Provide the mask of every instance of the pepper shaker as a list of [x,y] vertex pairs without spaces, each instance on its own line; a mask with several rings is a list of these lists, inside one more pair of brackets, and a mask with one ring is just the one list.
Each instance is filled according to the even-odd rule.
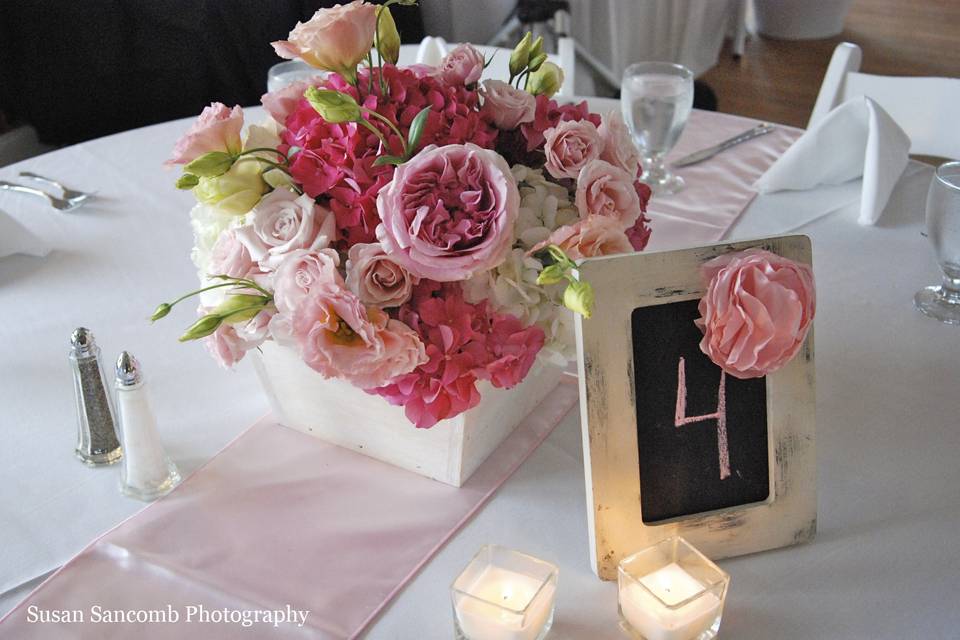
[[152,500],[166,494],[180,482],[181,477],[176,466],[167,455],[158,434],[155,416],[152,412],[139,363],[130,353],[123,351],[118,359],[116,366],[116,387],[119,421],[123,437],[125,453],[121,476],[121,490],[124,494],[143,500]]
[[79,459],[89,466],[110,465],[121,459],[122,451],[115,427],[115,415],[110,396],[107,391],[106,377],[100,363],[100,349],[97,345],[93,335],[88,329],[81,327],[75,330],[71,337],[71,348],[69,359],[73,374],[78,420],[78,441],[75,453]]

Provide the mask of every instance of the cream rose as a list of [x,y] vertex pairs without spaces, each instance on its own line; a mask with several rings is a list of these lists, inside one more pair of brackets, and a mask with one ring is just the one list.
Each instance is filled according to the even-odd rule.
[[411,298],[413,286],[420,280],[387,254],[379,244],[357,244],[350,248],[346,268],[346,286],[357,295],[363,303],[383,307],[397,307]]

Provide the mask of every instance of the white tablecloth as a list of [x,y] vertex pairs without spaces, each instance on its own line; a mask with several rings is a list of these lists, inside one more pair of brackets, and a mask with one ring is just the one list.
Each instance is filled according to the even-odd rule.
[[[960,618],[956,604],[960,562],[960,467],[954,458],[960,449],[960,330],[926,319],[911,308],[913,291],[939,278],[920,220],[929,169],[914,167],[899,187],[886,216],[877,227],[859,227],[850,194],[824,191],[758,197],[731,234],[738,237],[796,229],[812,236],[819,295],[817,334],[818,481],[820,532],[813,544],[722,562],[733,578],[721,638],[854,638],[955,637]],[[143,506],[117,493],[118,469],[88,469],[73,458],[75,431],[71,383],[66,358],[68,333],[84,324],[96,332],[108,363],[124,348],[141,357],[170,453],[187,473],[267,410],[250,367],[221,372],[197,345],[178,345],[175,337],[190,318],[187,310],[151,327],[146,319],[156,303],[194,286],[195,274],[187,256],[191,240],[186,217],[191,195],[173,190],[174,175],[159,166],[186,120],[101,139],[0,169],[0,179],[15,179],[20,168],[59,177],[73,186],[100,191],[101,203],[70,214],[55,213],[28,199],[0,193],[0,207],[56,246],[45,260],[18,256],[0,261],[0,306],[9,318],[0,327],[2,433],[6,438],[0,458],[0,605],[5,612],[26,592],[20,584],[57,566],[97,535]],[[482,543],[496,542],[552,560],[561,568],[554,638],[616,638],[616,588],[590,573],[578,415],[573,412],[480,514],[434,558],[369,631],[369,638],[448,638],[452,634],[448,584]]]

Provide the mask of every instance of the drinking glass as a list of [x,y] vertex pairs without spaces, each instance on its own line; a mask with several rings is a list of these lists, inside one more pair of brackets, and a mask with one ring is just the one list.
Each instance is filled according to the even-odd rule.
[[655,193],[669,194],[678,192],[684,185],[683,180],[670,172],[664,163],[664,157],[673,147],[682,133],[693,105],[693,72],[682,65],[663,62],[642,62],[628,66],[624,72],[621,85],[621,105],[624,117],[635,143],[639,149],[643,163],[642,181],[649,185]]
[[929,316],[949,324],[960,325],[960,162],[948,162],[938,167],[928,190],[926,209],[926,225],[928,236],[934,247],[939,265],[943,273],[942,284],[926,287],[917,293],[914,300],[917,309]]

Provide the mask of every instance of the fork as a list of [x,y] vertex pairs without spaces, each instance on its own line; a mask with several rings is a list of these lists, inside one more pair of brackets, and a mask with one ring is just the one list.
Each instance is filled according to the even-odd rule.
[[38,182],[52,186],[60,190],[64,199],[68,201],[76,201],[81,202],[94,194],[68,188],[68,187],[57,181],[29,171],[20,171],[19,176],[31,179]]
[[64,212],[68,212],[81,206],[87,198],[69,200],[53,196],[46,192],[41,190],[5,181],[0,181],[0,190],[5,190],[38,196],[47,200],[50,205],[56,209]]

